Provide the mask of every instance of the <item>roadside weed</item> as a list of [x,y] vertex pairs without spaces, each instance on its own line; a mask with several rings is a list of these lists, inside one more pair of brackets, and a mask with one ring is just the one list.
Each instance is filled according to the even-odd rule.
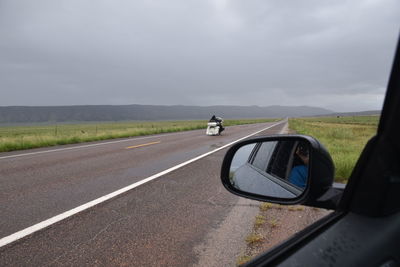
[[304,206],[288,206],[287,210],[288,209],[290,211],[303,211],[305,209]]
[[246,263],[251,259],[253,258],[251,257],[246,255],[242,255],[244,256],[240,256],[237,260],[236,262],[237,266],[238,266],[242,265]]
[[273,228],[277,227],[278,225],[278,221],[276,219],[272,219],[269,221],[269,225]]
[[248,236],[247,235],[246,241],[249,245],[253,245],[262,241],[263,239],[263,237],[262,236],[258,234],[253,233]]
[[268,203],[264,202],[266,203],[261,203],[260,206],[260,210],[262,211],[266,211],[272,207],[272,204],[270,203]]
[[254,222],[255,227],[259,227],[263,225],[265,222],[265,217],[261,215],[257,215],[256,217],[255,224]]

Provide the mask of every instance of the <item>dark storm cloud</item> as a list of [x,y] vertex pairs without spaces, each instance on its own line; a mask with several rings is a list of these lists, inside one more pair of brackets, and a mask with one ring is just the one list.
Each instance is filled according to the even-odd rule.
[[397,0],[374,1],[140,1],[36,1],[0,1],[0,87],[2,91],[1,105],[129,104],[164,104],[213,105],[217,104],[254,105],[309,105],[326,107],[338,110],[380,109],[398,35],[400,6]]

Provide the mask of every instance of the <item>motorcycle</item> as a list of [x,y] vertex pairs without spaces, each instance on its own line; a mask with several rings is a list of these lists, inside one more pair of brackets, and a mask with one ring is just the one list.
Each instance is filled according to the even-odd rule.
[[207,126],[206,135],[213,136],[220,135],[221,133],[224,129],[223,124],[223,120],[222,118],[213,116],[207,124]]

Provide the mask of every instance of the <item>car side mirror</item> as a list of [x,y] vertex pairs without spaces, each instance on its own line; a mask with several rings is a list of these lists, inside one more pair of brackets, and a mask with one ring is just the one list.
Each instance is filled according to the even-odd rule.
[[234,145],[229,149],[224,159],[221,172],[221,179],[223,184],[228,191],[241,196],[262,201],[283,204],[303,204],[311,206],[329,208],[335,208],[334,204],[330,203],[329,199],[319,201],[320,197],[326,193],[332,188],[334,176],[334,164],[329,154],[322,144],[312,137],[301,135],[280,135],[276,136],[260,137],[245,140]]

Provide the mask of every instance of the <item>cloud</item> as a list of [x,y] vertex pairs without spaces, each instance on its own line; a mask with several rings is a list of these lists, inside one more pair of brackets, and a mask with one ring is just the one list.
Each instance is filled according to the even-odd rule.
[[231,104],[240,105],[271,105],[276,104],[311,105],[349,110],[373,109],[381,106],[398,36],[400,5],[396,0],[374,1],[308,1],[297,2],[277,1],[146,1],[51,1],[4,1],[0,3],[0,70],[0,87],[3,92],[0,105],[57,105],[80,104],[176,104],[199,105]]

